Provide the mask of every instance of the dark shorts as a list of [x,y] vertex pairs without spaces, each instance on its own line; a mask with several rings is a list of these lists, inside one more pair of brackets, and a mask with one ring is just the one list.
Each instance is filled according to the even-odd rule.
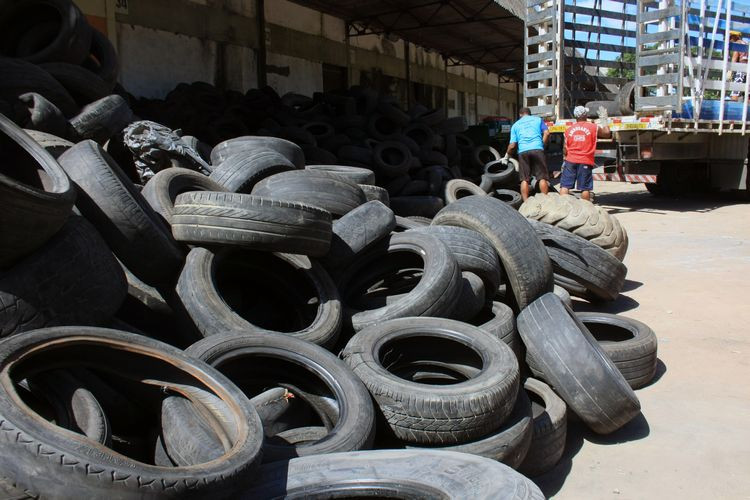
[[544,150],[532,150],[519,154],[519,174],[522,181],[529,182],[532,174],[539,180],[549,180],[546,158]]
[[576,163],[571,163],[566,160],[563,164],[560,187],[570,189],[575,188],[577,183],[577,189],[584,191],[593,191],[593,178],[592,171],[594,167],[591,165]]

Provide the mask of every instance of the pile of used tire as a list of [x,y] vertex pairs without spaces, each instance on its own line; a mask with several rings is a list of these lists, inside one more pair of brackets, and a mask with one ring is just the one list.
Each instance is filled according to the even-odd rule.
[[[646,325],[622,316],[572,312],[570,294],[592,301],[615,300],[624,283],[627,234],[615,218],[600,208],[571,196],[535,195],[519,210],[482,190],[440,199],[432,218],[399,216],[387,189],[377,187],[394,181],[379,165],[320,161],[318,151],[280,137],[241,135],[209,145],[195,137],[179,136],[180,123],[138,120],[122,96],[108,95],[87,104],[69,119],[62,111],[0,114],[0,428],[0,489],[13,496],[74,498],[111,495],[118,498],[340,496],[354,494],[464,498],[542,498],[539,488],[512,468],[532,477],[551,470],[564,452],[568,410],[597,433],[612,433],[637,416],[641,407],[632,389],[649,384],[656,371],[656,336]],[[475,172],[489,188],[513,184],[514,167],[491,159]],[[25,88],[2,94],[6,110],[19,111]],[[381,99],[370,116],[395,115],[396,105]],[[433,171],[467,170],[456,158]],[[82,113],[89,118],[86,132],[71,126]],[[429,166],[407,171],[410,184]],[[441,175],[443,192],[455,180]],[[20,63],[16,52],[0,64]]]

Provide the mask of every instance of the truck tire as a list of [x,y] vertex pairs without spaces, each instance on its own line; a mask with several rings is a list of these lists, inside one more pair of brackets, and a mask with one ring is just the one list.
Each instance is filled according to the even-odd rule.
[[[517,470],[528,453],[532,440],[533,427],[531,402],[525,391],[521,389],[518,395],[512,412],[503,423],[499,429],[477,440],[455,445],[436,447],[431,447],[430,450],[437,450],[464,453],[489,458]],[[407,444],[406,448],[421,449]]]
[[124,300],[127,292],[127,285],[123,271],[107,246],[88,221],[78,216],[72,216],[54,237],[41,248],[0,274],[0,337],[49,326],[74,325],[98,325],[107,321],[117,312]]
[[634,392],[614,365],[575,314],[552,293],[547,293],[525,308],[518,317],[518,328],[527,350],[527,359],[541,369],[545,379],[568,405],[591,429],[600,434],[607,434],[615,431],[627,423],[640,413],[640,404]]
[[[0,371],[3,375],[0,384],[0,409],[4,432],[0,433],[3,443],[0,465],[4,477],[14,486],[41,496],[74,498],[97,497],[139,498],[169,496],[230,498],[253,482],[260,459],[262,432],[260,419],[248,399],[223,375],[206,364],[189,357],[178,349],[142,336],[112,330],[77,326],[42,329],[6,339],[0,347]],[[193,385],[216,394],[232,411],[227,422],[211,406],[202,405],[202,411],[211,416],[229,437],[229,449],[217,460],[192,467],[161,467],[145,464],[44,422],[19,402],[14,382],[20,368],[37,370],[43,361],[62,368],[84,366],[131,380],[138,385],[158,383],[157,389],[179,394]]]
[[[513,408],[518,390],[518,364],[512,351],[501,341],[468,324],[452,320],[422,317],[397,319],[383,322],[362,330],[353,337],[342,352],[342,357],[369,390],[397,438],[410,443],[443,445],[464,443],[488,435],[500,427]],[[454,362],[476,370],[472,376],[463,375],[458,370],[450,370],[464,381],[447,385],[436,385],[422,381],[418,382],[403,378],[398,373],[416,366],[427,371],[434,367],[447,367]]]
[[524,389],[531,399],[533,416],[533,433],[528,454],[518,470],[528,477],[535,477],[551,470],[559,461],[565,449],[567,429],[567,408],[563,400],[544,382],[529,377],[524,384]]
[[446,204],[449,204],[454,202],[461,198],[474,195],[484,196],[488,194],[483,189],[472,182],[462,179],[454,179],[448,181],[445,185],[444,199]]
[[473,500],[543,500],[544,496],[536,485],[510,468],[493,460],[463,453],[421,449],[417,450],[382,450],[344,453],[317,457],[304,457],[262,466],[259,475],[262,479],[244,493],[250,498],[285,498],[327,496],[340,498],[365,494],[403,498],[419,498],[429,491],[429,496],[437,498],[469,498]]
[[[366,388],[345,363],[321,347],[293,337],[243,332],[211,336],[191,346],[185,353],[211,365],[231,379],[249,397],[253,397],[262,386],[298,387],[332,399],[335,407],[331,430],[325,429],[323,437],[293,446],[285,446],[277,440],[267,439],[263,449],[263,459],[265,463],[301,456],[346,452],[367,449],[372,445],[375,428],[375,413],[371,398]],[[293,389],[288,389],[294,397],[298,397]]]
[[519,212],[526,217],[559,227],[582,237],[603,248],[622,261],[626,253],[628,243],[627,234],[615,217],[609,214],[606,210],[587,201],[555,193],[538,194],[530,198],[519,208]]
[[282,200],[305,203],[328,211],[334,216],[342,216],[366,202],[366,197],[357,184],[337,175],[313,170],[294,170],[273,175],[262,180],[256,184],[252,191],[252,195]]
[[588,292],[597,299],[611,301],[616,299],[623,286],[627,272],[626,266],[610,253],[591,242],[574,234],[554,226],[531,219],[530,223],[545,245],[555,273],[573,280],[586,288]]
[[221,192],[224,188],[206,176],[192,170],[182,168],[172,167],[157,172],[144,186],[141,193],[154,210],[163,217],[166,222],[171,225],[175,201],[178,195],[186,192],[205,191],[212,191]]
[[618,92],[617,99],[621,116],[629,116],[634,114],[635,108],[635,81],[624,83]]
[[370,201],[358,207],[333,223],[330,252],[320,261],[327,269],[336,269],[348,266],[356,256],[389,235],[396,226],[395,216],[389,208],[377,201]]
[[325,255],[329,251],[331,236],[331,218],[328,212],[313,206],[238,193],[210,192],[187,192],[177,196],[172,217],[172,231],[178,241],[197,243],[239,246],[263,250],[284,252],[315,256]]
[[444,225],[464,227],[480,232],[490,241],[497,252],[506,274],[518,310],[522,309],[545,293],[553,289],[553,277],[552,266],[543,243],[534,232],[526,220],[507,204],[485,195],[465,197],[450,204],[438,213],[433,220],[433,225]]
[[276,137],[250,136],[243,136],[221,142],[215,146],[211,152],[211,164],[217,165],[238,153],[246,154],[257,149],[271,149],[281,154],[288,160],[298,169],[303,169],[305,165],[304,153],[300,147],[292,142]]
[[[350,308],[348,315],[355,332],[391,319],[413,316],[425,316],[444,317],[450,315],[461,292],[461,273],[455,258],[447,247],[434,235],[408,232],[392,234],[385,244],[376,246],[371,251],[361,255],[339,273],[338,286],[346,305]],[[422,260],[422,274],[417,284],[396,302],[371,310],[357,311],[352,306],[382,274],[382,267],[372,266],[380,261],[390,264],[387,259],[390,254],[397,258],[399,253],[416,254],[416,258]]]
[[63,225],[71,212],[76,195],[74,186],[60,166],[36,141],[4,116],[0,115],[0,142],[4,154],[0,170],[0,199],[4,208],[0,213],[0,268],[7,267],[40,247],[54,235]]
[[490,241],[478,232],[460,227],[431,225],[426,224],[409,230],[415,232],[431,234],[441,240],[451,251],[456,259],[461,271],[470,272],[479,276],[484,282],[488,298],[493,297],[502,280],[502,269],[496,252]]
[[165,222],[160,218],[108,154],[95,142],[88,140],[79,143],[59,157],[59,163],[77,186],[79,195],[76,206],[87,219],[92,222],[119,260],[142,281],[151,285],[173,284],[185,259],[182,251],[173,238]]
[[273,150],[262,148],[257,148],[250,151],[244,151],[228,158],[215,166],[209,177],[213,181],[222,186],[221,191],[226,191],[238,193],[251,193],[256,184],[266,178],[279,173],[295,170],[295,166],[284,156]]
[[633,389],[638,389],[648,384],[655,376],[657,365],[657,337],[651,328],[639,321],[618,315],[594,312],[589,313],[584,312],[576,314],[578,318],[587,328]]
[[337,339],[342,324],[342,308],[338,290],[328,274],[319,263],[300,255],[267,253],[229,249],[215,253],[203,248],[192,248],[176,287],[179,298],[201,334],[206,337],[220,333],[242,331],[250,333],[268,334],[272,333],[289,335],[321,345],[332,345]]

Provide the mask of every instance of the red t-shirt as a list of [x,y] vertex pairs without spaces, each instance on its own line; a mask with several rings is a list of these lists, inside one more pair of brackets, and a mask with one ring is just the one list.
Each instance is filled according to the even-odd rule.
[[597,124],[588,122],[577,122],[565,131],[566,147],[567,153],[565,160],[571,163],[577,163],[589,165],[595,165],[594,157],[596,148],[598,127]]

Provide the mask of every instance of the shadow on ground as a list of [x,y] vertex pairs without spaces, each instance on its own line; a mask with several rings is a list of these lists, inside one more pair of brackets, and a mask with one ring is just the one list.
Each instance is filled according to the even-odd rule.
[[[566,441],[566,446],[563,456],[554,469],[545,474],[532,479],[539,487],[547,498],[559,492],[572,468],[573,457],[578,453],[583,446],[584,440],[601,445],[613,445],[642,439],[650,435],[650,427],[645,416],[641,413],[627,424],[614,433],[606,435],[599,435],[590,430],[586,425],[579,421],[569,422]],[[577,418],[573,416],[570,420]]]
[[[640,304],[634,299],[622,294],[621,293],[615,301],[591,303],[581,299],[575,298],[573,300],[573,310],[577,312],[605,312],[607,313],[616,314],[636,309]],[[632,288],[634,289],[641,285],[640,283],[631,281],[631,283],[638,285]]]
[[737,194],[731,193],[718,193],[670,196],[655,196],[647,192],[621,192],[617,193],[602,193],[596,195],[596,204],[606,208],[608,212],[615,215],[620,213],[638,211],[664,215],[670,212],[690,212],[703,213],[727,206],[747,204],[748,200]]

